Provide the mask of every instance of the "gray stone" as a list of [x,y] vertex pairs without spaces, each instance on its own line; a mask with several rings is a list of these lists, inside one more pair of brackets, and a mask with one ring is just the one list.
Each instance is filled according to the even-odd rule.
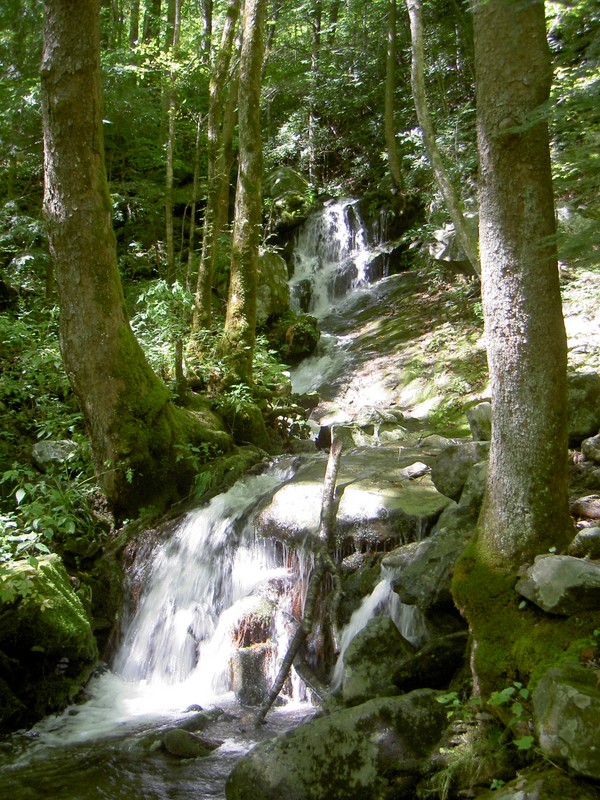
[[561,771],[549,767],[541,768],[537,767],[529,772],[520,772],[519,777],[499,789],[485,791],[477,795],[477,800],[598,800],[600,793],[595,787],[577,780]]
[[474,465],[471,469],[460,496],[459,505],[462,508],[467,508],[472,509],[475,513],[479,510],[482,504],[486,486],[488,471],[488,462],[486,461]]
[[492,428],[491,417],[491,403],[486,401],[469,408],[465,412],[474,441],[490,441]]
[[260,254],[258,265],[257,312],[257,324],[264,324],[270,317],[283,315],[289,308],[290,297],[288,279],[288,270],[285,260],[278,253],[267,251]]
[[600,376],[596,372],[571,374],[568,377],[568,427],[570,442],[579,443],[588,437],[596,435],[600,428]]
[[32,457],[34,462],[42,471],[46,471],[51,464],[63,464],[76,451],[78,446],[75,442],[68,440],[43,440],[36,443],[32,446]]
[[566,663],[549,669],[542,677],[533,693],[534,724],[542,752],[548,760],[566,763],[576,774],[600,780],[600,740],[598,732],[598,725],[600,718],[600,690],[595,671],[575,663]]
[[166,732],[163,737],[163,747],[172,755],[183,758],[190,758],[203,757],[208,755],[222,744],[222,742],[199,736],[182,728],[175,728]]
[[600,527],[592,527],[582,529],[577,533],[568,549],[568,554],[575,557],[593,559],[591,560],[600,559]]
[[432,466],[432,479],[437,489],[443,494],[454,500],[458,500],[469,475],[472,466],[487,459],[489,454],[489,442],[470,442],[466,441],[462,443],[454,443],[445,448],[435,460]]
[[363,702],[371,698],[398,694],[398,689],[394,682],[393,677],[398,663],[413,655],[415,648],[402,636],[394,622],[387,616],[372,618],[362,630],[357,633],[344,654],[343,662],[344,666],[342,688],[342,694],[345,704],[352,705]]
[[518,581],[515,587],[516,591],[546,612],[561,615],[571,615],[581,611],[600,608],[600,564],[570,556],[556,555],[541,555],[536,557],[535,562]]
[[600,434],[586,439],[581,444],[581,450],[586,459],[600,464]]
[[316,718],[285,735],[259,745],[237,763],[226,785],[226,800],[282,800],[372,800],[385,794],[393,784],[395,800],[413,800],[415,786],[420,776],[427,768],[431,754],[437,746],[447,722],[445,709],[435,700],[440,693],[424,688],[399,697],[373,699],[366,703]]
[[443,513],[432,535],[421,541],[407,544],[389,553],[382,561],[382,568],[390,575],[392,588],[399,596],[402,602],[409,605],[416,605],[423,610],[436,606],[453,605],[450,589],[455,563],[467,544],[474,528],[474,521],[469,509],[454,507]]

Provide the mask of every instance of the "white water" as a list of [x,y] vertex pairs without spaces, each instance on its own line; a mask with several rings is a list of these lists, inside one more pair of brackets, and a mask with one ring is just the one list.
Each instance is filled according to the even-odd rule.
[[331,310],[332,301],[357,288],[368,283],[366,270],[371,254],[368,248],[365,228],[360,218],[355,199],[329,202],[323,210],[312,215],[300,229],[294,248],[294,275],[290,285],[292,298],[303,292],[303,288],[310,284],[309,299],[305,310],[320,318]]
[[[282,620],[291,616],[285,602],[291,603],[290,572],[272,543],[255,540],[252,522],[254,509],[259,501],[292,476],[292,469],[274,466],[267,473],[240,480],[227,492],[214,498],[208,505],[189,514],[164,546],[157,550],[134,615],[129,622],[112,670],[93,680],[88,688],[90,700],[58,717],[49,717],[36,727],[36,734],[48,745],[79,742],[111,735],[128,728],[179,716],[191,705],[204,706],[231,701],[229,665],[234,646],[232,632],[243,617],[253,593],[266,585],[282,587],[281,606],[276,623],[277,639],[271,678],[275,676],[289,639],[289,630]],[[301,573],[294,578],[295,589],[302,591]],[[296,678],[295,689],[300,694],[301,686]]]

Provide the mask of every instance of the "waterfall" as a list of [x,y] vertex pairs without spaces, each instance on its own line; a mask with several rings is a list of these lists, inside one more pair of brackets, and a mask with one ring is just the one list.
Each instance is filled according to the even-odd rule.
[[357,200],[329,201],[323,210],[311,215],[297,234],[294,250],[294,272],[290,288],[293,303],[300,309],[319,316],[330,310],[332,301],[369,282],[367,266],[371,257],[367,242],[366,229],[360,217]]

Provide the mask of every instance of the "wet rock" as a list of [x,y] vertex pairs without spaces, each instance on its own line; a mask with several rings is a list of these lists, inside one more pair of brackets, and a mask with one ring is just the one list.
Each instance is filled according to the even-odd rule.
[[481,507],[485,493],[488,471],[488,462],[484,461],[473,465],[470,471],[466,482],[461,493],[459,501],[459,507],[471,509],[476,514]]
[[162,740],[164,748],[172,755],[183,758],[194,758],[207,756],[221,745],[222,741],[214,740],[207,737],[203,737],[181,728],[177,728],[169,730],[165,733]]
[[474,519],[469,508],[449,507],[440,518],[433,533],[424,540],[407,544],[389,553],[382,561],[382,567],[390,576],[392,587],[404,604],[416,605],[423,610],[440,606],[453,606],[450,588],[455,564],[474,531]]
[[485,791],[477,795],[477,800],[597,800],[600,796],[598,789],[579,781],[559,770],[548,767],[522,773],[514,780],[498,789]]
[[466,415],[472,435],[474,441],[478,442],[491,440],[491,403],[486,401],[478,404],[466,410]]
[[406,692],[418,688],[427,687],[436,689],[448,687],[457,670],[463,666],[467,657],[467,647],[468,635],[467,631],[459,631],[443,637],[437,638],[421,647],[418,651],[400,663],[396,665],[393,676],[393,682],[400,692]]
[[363,629],[357,633],[344,654],[343,660],[344,666],[342,688],[342,695],[345,703],[349,705],[357,704],[374,697],[390,696],[399,693],[393,678],[398,661],[403,661],[414,654],[415,647],[403,637],[394,622],[389,617],[381,616],[371,619]]
[[373,699],[363,704],[314,719],[286,735],[259,745],[236,765],[226,785],[226,800],[279,800],[286,798],[293,800],[372,800],[385,794],[393,784],[394,800],[412,800],[416,783],[424,771],[447,723],[445,709],[435,700],[439,693],[425,688],[399,697]]
[[538,555],[534,563],[519,580],[515,587],[516,591],[546,612],[561,615],[571,615],[581,611],[592,609],[600,609],[600,564],[569,556],[555,555]]
[[272,643],[264,642],[235,650],[232,656],[231,663],[232,689],[241,704],[247,706],[260,706],[267,698],[271,687],[270,672],[274,658],[274,649]]
[[576,773],[600,781],[600,742],[598,738],[598,721],[600,717],[600,690],[595,671],[575,663],[567,663],[552,668],[545,673],[533,693],[534,724],[543,755],[549,760],[565,763]]
[[[56,554],[39,558],[37,567],[32,567],[26,561],[6,564],[3,585],[5,601],[0,604],[0,650],[2,677],[8,689],[15,699],[8,703],[0,705],[0,726],[10,720],[11,724],[33,722],[47,714],[61,709],[71,702],[88,678],[96,662],[98,654],[89,616],[71,585],[61,560]],[[15,593],[12,602],[8,594],[11,590]]]
[[461,443],[453,443],[442,450],[435,460],[432,466],[432,478],[436,487],[442,494],[446,495],[454,500],[458,500],[469,475],[471,469],[474,465],[487,459],[489,454],[489,442],[470,442],[466,441]]
[[571,374],[568,377],[568,424],[569,438],[572,443],[577,444],[586,438],[597,434],[600,428],[600,376],[596,372]]
[[589,528],[585,528],[578,532],[574,538],[568,550],[569,555],[581,558],[596,559],[600,560],[600,527],[593,527]]

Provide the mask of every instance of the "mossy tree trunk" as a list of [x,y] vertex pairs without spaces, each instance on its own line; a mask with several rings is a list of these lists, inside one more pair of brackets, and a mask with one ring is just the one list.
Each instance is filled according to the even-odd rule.
[[117,263],[115,239],[111,223],[111,204],[105,172],[102,127],[102,98],[100,77],[99,0],[45,0],[44,49],[42,63],[42,88],[45,164],[45,212],[61,307],[60,342],[63,363],[85,417],[98,479],[118,514],[137,510],[142,505],[160,505],[175,499],[189,487],[190,473],[184,474],[177,461],[179,444],[209,442],[227,444],[227,436],[206,429],[198,418],[172,405],[166,386],[153,374],[128,322]]
[[262,0],[246,0],[243,19],[243,33],[239,71],[239,164],[232,243],[230,280],[226,320],[220,347],[227,364],[230,381],[252,385],[252,363],[255,339],[258,262],[262,215],[262,147],[259,109],[263,52],[263,35],[266,1]]
[[208,192],[203,225],[202,249],[197,278],[192,326],[194,332],[211,327],[212,318],[212,294],[213,280],[220,236],[227,225],[232,144],[235,121],[235,110],[237,98],[237,82],[232,74],[231,65],[241,0],[229,0],[219,48],[209,83],[209,103],[207,121]]
[[566,346],[554,237],[555,227],[547,125],[542,110],[548,98],[551,76],[543,2],[515,3],[510,0],[480,0],[474,10],[478,135],[480,162],[480,232],[483,304],[492,399],[492,437],[487,491],[475,541],[459,563],[454,581],[454,594],[469,620],[474,638],[474,673],[485,693],[511,677],[511,668],[524,680],[532,662],[526,655],[533,639],[528,616],[518,610],[519,599],[513,589],[519,568],[538,554],[564,550],[573,535],[567,497]]

